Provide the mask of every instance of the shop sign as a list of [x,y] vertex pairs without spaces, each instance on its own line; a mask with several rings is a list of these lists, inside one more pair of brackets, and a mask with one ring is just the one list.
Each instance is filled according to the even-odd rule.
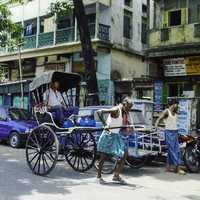
[[163,60],[164,68],[164,74],[166,77],[179,76],[185,76],[187,72],[186,69],[186,67],[185,63],[184,58],[174,58],[172,59],[165,59]]
[[193,57],[189,57],[185,58],[186,70],[187,68],[186,72],[187,70],[187,75],[200,75],[200,56],[197,56]]

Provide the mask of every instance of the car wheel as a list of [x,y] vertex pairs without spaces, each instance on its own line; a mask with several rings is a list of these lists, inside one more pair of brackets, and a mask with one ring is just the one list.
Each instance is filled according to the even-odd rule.
[[11,134],[9,139],[9,143],[12,148],[19,148],[21,145],[21,139],[19,134],[15,132]]

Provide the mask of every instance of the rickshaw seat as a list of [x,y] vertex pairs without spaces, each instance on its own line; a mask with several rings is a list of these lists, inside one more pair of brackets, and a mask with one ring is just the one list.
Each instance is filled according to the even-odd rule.
[[54,124],[54,122],[52,114],[49,112],[45,112],[43,113],[39,112],[35,112],[36,118],[39,124],[47,123]]

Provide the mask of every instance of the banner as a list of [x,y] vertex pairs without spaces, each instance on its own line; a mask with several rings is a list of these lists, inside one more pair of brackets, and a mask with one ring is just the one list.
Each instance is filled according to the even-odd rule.
[[190,130],[190,122],[191,116],[190,112],[191,100],[186,100],[184,99],[179,101],[179,112],[177,122],[177,127],[179,131],[180,134],[188,135]]

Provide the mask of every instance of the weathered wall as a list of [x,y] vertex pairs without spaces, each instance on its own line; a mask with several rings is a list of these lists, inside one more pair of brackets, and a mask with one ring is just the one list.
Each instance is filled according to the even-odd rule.
[[143,62],[142,58],[138,56],[124,52],[123,52],[116,50],[112,50],[111,55],[112,53],[112,70],[117,70],[121,75],[122,79],[128,79],[133,80],[131,79],[138,77],[136,78],[143,76],[141,75],[146,75],[146,62]]
[[[113,1],[112,2],[111,10],[112,16],[112,37],[113,43],[117,44],[120,46],[126,47],[130,49],[132,49],[136,51],[142,51],[141,32],[142,26],[142,4],[147,4],[147,0],[134,0],[132,8],[127,8],[124,4],[124,0],[115,0]],[[133,35],[132,39],[125,39],[123,36],[123,23],[124,9],[126,9],[131,12],[132,12],[133,16],[132,29],[132,35]],[[152,6],[152,2],[151,0],[151,4]]]

